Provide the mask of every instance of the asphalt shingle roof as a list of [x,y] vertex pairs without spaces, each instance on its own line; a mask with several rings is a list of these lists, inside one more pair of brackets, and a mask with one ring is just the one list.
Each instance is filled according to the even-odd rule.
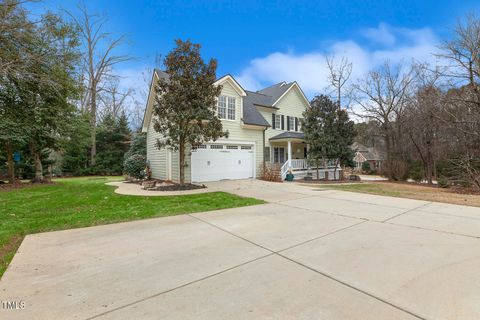
[[364,145],[360,143],[354,142],[351,147],[354,151],[361,153],[366,160],[385,160],[386,158],[385,154],[378,149],[374,147],[367,147]]
[[279,134],[269,139],[270,140],[289,139],[304,139],[305,137],[303,133],[301,132],[292,132],[288,131]]
[[[256,92],[245,90],[246,94],[243,103],[243,114],[242,121],[246,124],[270,127],[268,122],[257,109],[257,105],[276,109],[273,105],[294,83],[294,82],[289,83],[281,82],[271,86],[260,90]],[[155,68],[155,73],[159,78],[168,79],[169,75],[165,72]]]

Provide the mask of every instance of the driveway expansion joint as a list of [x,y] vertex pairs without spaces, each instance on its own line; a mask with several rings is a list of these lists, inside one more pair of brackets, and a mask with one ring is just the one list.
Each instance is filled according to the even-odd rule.
[[340,284],[356,291],[360,293],[368,296],[378,301],[388,305],[398,310],[406,313],[412,316],[422,320],[427,320],[426,318],[406,309],[396,305],[388,301],[373,294],[356,287],[345,282],[332,276],[317,270],[284,255],[281,252],[294,248],[319,239],[338,233],[367,222],[367,220],[361,221],[357,223],[334,231],[286,248],[276,251],[270,249],[242,237],[209,222],[197,217],[193,217],[203,222],[229,234],[271,252],[267,257],[272,255],[276,255],[280,257],[296,264],[302,267],[314,272]]
[[390,220],[394,219],[408,213],[413,212],[413,211],[418,210],[426,206],[431,204],[433,202],[429,202],[427,203],[422,205],[408,210],[394,216],[388,218],[382,221],[384,223],[385,223]]
[[275,253],[279,256],[296,264],[316,273],[347,287],[372,298],[378,301],[388,305],[398,310],[406,313],[418,319],[425,320],[429,320],[424,317],[402,307],[396,305],[388,301],[373,294],[356,287],[326,273],[322,272],[307,265],[285,256],[280,253]]
[[176,290],[208,279],[227,272],[246,265],[268,257],[274,255],[274,253],[269,253],[265,255],[251,260],[250,260],[229,268],[220,271],[200,278],[183,284],[179,286],[160,292],[132,302],[112,309],[84,319],[86,320],[90,320],[98,318],[116,311],[124,309],[129,307],[160,296]]

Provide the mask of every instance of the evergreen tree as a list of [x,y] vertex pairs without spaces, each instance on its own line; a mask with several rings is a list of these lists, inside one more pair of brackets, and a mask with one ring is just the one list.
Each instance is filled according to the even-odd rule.
[[129,128],[126,114],[123,111],[121,115],[118,119],[114,118],[113,114],[107,114],[101,121],[97,129],[97,151],[95,173],[108,174],[121,174],[123,170],[124,155],[129,150],[130,137],[131,133]]
[[125,155],[125,159],[126,159],[131,156],[136,154],[141,155],[146,158],[146,133],[140,132],[136,132],[138,133],[133,134],[133,138],[131,143],[130,148]]
[[[317,179],[319,176],[319,169],[321,162],[326,169],[328,160],[334,160],[336,167],[339,163],[347,163],[353,156],[353,151],[349,148],[353,141],[355,134],[354,125],[353,121],[349,120],[347,112],[338,108],[338,104],[334,102],[328,97],[324,95],[315,96],[311,103],[311,107],[304,112],[304,122],[302,126],[302,131],[304,132],[306,141],[309,145],[308,159],[315,163],[317,171]],[[336,177],[336,168],[335,170],[335,179]]]
[[[0,52],[0,62],[14,65],[13,71],[7,68],[0,73],[0,135],[0,139],[6,150],[10,181],[14,178],[12,154],[26,143],[34,160],[36,181],[43,181],[43,168],[44,156],[51,150],[59,148],[60,141],[74,108],[70,101],[75,98],[78,91],[78,82],[75,76],[75,67],[79,57],[78,52],[77,30],[63,21],[60,17],[49,13],[41,17],[40,21],[34,23],[28,20],[28,16],[20,3],[12,3],[13,9],[1,22],[3,28],[5,23],[7,32],[6,37],[1,36],[2,44]],[[23,26],[20,30],[8,27],[14,25],[20,21]],[[5,12],[0,10],[0,18]],[[14,22],[9,26],[9,20]]]
[[217,61],[212,59],[206,64],[200,54],[200,45],[188,41],[176,40],[177,46],[166,56],[164,63],[169,79],[160,78],[156,87],[156,96],[154,108],[154,129],[165,138],[157,140],[157,148],[163,148],[170,146],[175,150],[179,151],[179,159],[180,183],[184,184],[186,162],[185,155],[187,145],[197,146],[207,141],[215,140],[223,136],[227,136],[228,133],[223,131],[221,122],[216,113],[215,102],[221,91],[221,87],[215,86]]
[[62,171],[67,174],[80,175],[86,173],[88,169],[90,142],[90,117],[88,113],[77,112],[71,120],[69,129],[64,141],[63,150],[63,156]]

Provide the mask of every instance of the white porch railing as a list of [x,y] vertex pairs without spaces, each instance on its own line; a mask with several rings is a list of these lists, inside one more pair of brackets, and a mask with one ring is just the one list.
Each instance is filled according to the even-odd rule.
[[282,181],[285,180],[288,170],[292,167],[290,166],[291,160],[287,160],[282,166],[280,170],[280,174],[281,174]]
[[282,166],[280,170],[280,172],[282,180],[284,180],[285,179],[289,169],[293,170],[304,169],[308,169],[308,164],[306,159],[290,159],[285,162]]
[[294,169],[308,169],[307,159],[292,159],[291,162],[291,168]]

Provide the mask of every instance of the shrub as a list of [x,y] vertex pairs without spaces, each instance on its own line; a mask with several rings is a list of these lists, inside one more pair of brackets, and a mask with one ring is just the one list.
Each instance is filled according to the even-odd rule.
[[445,178],[443,177],[439,177],[441,178],[438,178],[437,182],[439,187],[442,188],[448,188],[450,184],[449,185],[449,181]]
[[368,161],[364,161],[362,164],[362,172],[367,174],[371,174],[372,172],[370,164]]
[[131,177],[135,178],[136,179],[143,179],[145,175],[146,161],[145,157],[142,155],[136,154],[127,158],[124,162],[124,172]]
[[410,164],[410,170],[409,174],[410,178],[417,182],[421,182],[424,178],[425,174],[424,173],[424,169],[423,164],[419,161],[412,161]]
[[391,160],[390,164],[391,164],[390,168],[391,172],[388,172],[388,162],[386,166],[384,166],[385,172],[385,176],[390,177],[391,177],[392,180],[397,181],[405,181],[408,179],[409,175],[409,169],[408,165],[405,161],[401,160]]
[[261,179],[262,180],[276,182],[280,182],[282,181],[280,173],[280,165],[277,164],[263,163],[261,170],[260,180]]

